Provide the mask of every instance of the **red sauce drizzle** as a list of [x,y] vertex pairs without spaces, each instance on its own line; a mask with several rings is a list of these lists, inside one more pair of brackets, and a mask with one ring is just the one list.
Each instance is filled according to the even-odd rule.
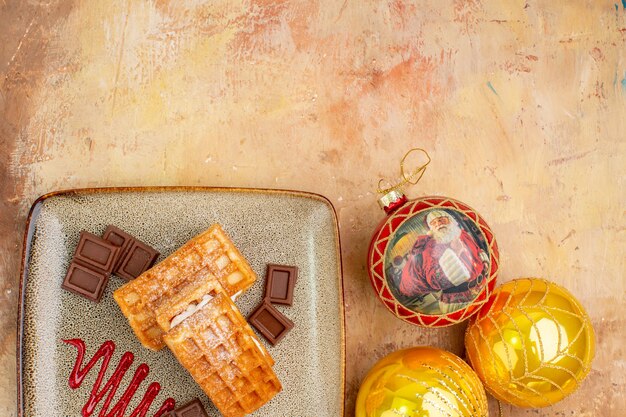
[[[69,386],[73,389],[80,387],[85,377],[96,363],[102,358],[103,361],[89,398],[87,402],[82,409],[82,417],[90,417],[94,412],[95,408],[108,392],[98,417],[123,417],[128,405],[141,383],[149,373],[149,367],[144,362],[138,366],[129,385],[117,403],[108,411],[111,402],[119,386],[122,379],[134,360],[134,355],[130,352],[125,352],[115,370],[102,389],[100,389],[101,383],[115,348],[115,343],[111,341],[104,342],[88,363],[81,369],[85,353],[85,343],[80,339],[69,339],[64,342],[77,348],[77,358],[69,379]],[[129,417],[144,417],[161,388],[160,383],[152,382],[149,386],[140,403]],[[175,408],[175,400],[168,397],[153,417],[160,417]]]

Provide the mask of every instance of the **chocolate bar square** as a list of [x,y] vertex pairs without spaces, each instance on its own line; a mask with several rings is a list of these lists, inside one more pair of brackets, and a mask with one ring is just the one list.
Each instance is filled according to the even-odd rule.
[[67,274],[62,284],[62,288],[75,293],[95,302],[99,302],[102,296],[109,279],[109,274],[105,272],[93,269],[87,266],[77,262],[72,262],[69,267]]
[[132,280],[140,275],[151,267],[159,256],[159,252],[139,240],[134,240],[129,248],[127,253],[119,266],[115,272],[117,275],[127,280]]
[[108,225],[103,235],[103,239],[120,248],[113,270],[114,272],[118,269],[125,257],[131,244],[136,240],[133,236],[127,233],[113,225]]
[[264,300],[260,306],[252,313],[248,319],[249,323],[253,325],[272,345],[277,344],[294,326],[293,322],[286,317],[266,300]]
[[184,405],[171,412],[171,417],[209,417],[204,407],[199,399],[196,398]]
[[120,248],[93,234],[85,231],[80,232],[80,240],[74,255],[74,260],[84,264],[85,265],[108,273],[112,272]]
[[268,300],[273,303],[282,304],[291,306],[293,303],[293,298],[294,290],[298,269],[294,266],[287,266],[283,265],[269,264],[267,267],[266,284],[265,295]]

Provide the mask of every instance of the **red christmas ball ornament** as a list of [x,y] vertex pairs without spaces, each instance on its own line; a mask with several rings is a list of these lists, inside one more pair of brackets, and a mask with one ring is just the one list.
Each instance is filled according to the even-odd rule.
[[[430,327],[443,327],[461,322],[478,312],[481,306],[486,303],[495,286],[499,264],[497,243],[492,231],[482,217],[466,204],[448,197],[429,196],[409,201],[397,187],[407,183],[415,184],[423,174],[431,158],[408,177],[404,172],[404,164],[407,154],[401,164],[403,181],[385,190],[379,190],[383,195],[379,202],[387,214],[373,234],[368,253],[368,270],[371,283],[376,293],[385,306],[397,317],[412,324]],[[418,175],[415,183],[410,179]]]

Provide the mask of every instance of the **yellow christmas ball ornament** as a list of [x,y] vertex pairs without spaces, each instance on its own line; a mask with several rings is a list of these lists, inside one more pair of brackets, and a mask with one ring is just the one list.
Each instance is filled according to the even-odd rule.
[[484,384],[487,391],[499,400],[521,407],[542,407],[554,404],[573,392],[589,372],[595,349],[594,332],[587,314],[578,301],[565,288],[541,279],[519,279],[507,283],[496,289],[482,311],[471,320],[465,335],[466,352],[470,363]]
[[488,408],[486,394],[477,376],[465,362],[449,352],[429,347],[415,347],[394,352],[380,360],[369,372],[361,385],[356,402],[356,417],[488,417]]

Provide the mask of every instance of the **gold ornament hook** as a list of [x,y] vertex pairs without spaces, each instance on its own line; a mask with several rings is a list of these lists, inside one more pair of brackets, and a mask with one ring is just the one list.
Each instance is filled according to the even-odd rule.
[[[396,190],[404,185],[409,184],[416,185],[424,174],[427,167],[431,163],[431,158],[427,151],[421,148],[414,148],[406,152],[400,163],[400,169],[401,179],[400,181],[385,188],[380,185],[385,180],[383,179],[379,180],[377,192],[380,194],[386,194],[392,191]],[[427,160],[424,164],[418,166],[415,170],[408,174],[405,170],[405,161],[410,154],[417,151],[421,152],[426,156]]]

